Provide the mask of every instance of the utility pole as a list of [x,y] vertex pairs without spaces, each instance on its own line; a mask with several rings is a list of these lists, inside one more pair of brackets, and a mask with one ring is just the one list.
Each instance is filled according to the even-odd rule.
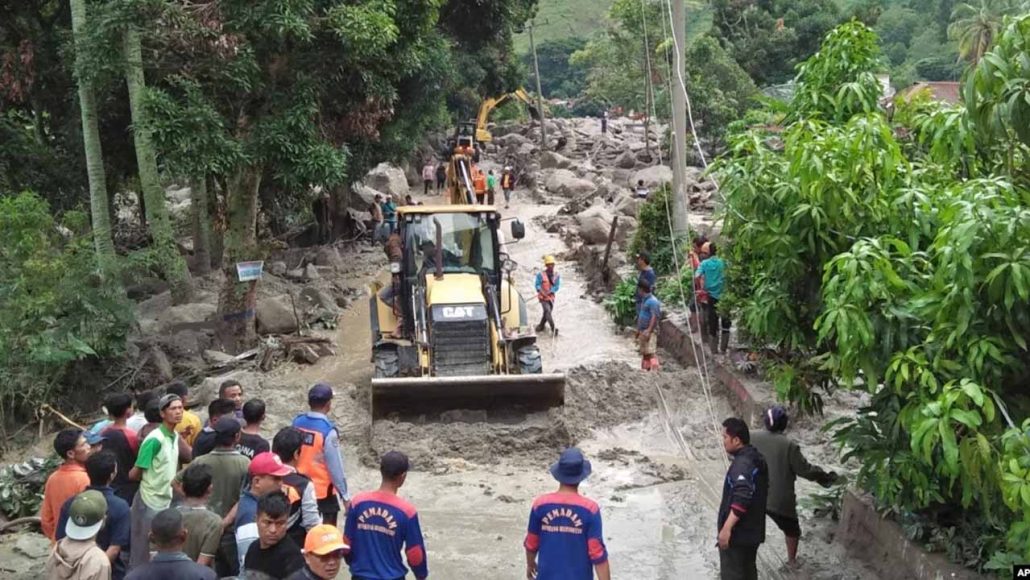
[[676,69],[673,80],[673,188],[672,227],[676,235],[687,234],[688,228],[685,183],[686,149],[686,102],[685,79],[685,13],[684,0],[672,0],[672,24],[675,52],[674,65]]
[[535,22],[530,22],[528,29],[531,48],[533,54],[533,58],[536,81],[537,99],[537,105],[539,118],[541,138],[541,150],[547,150],[547,142],[545,122],[545,114],[543,106],[541,82],[537,53],[534,40],[534,32]]
[[646,33],[643,40],[644,44],[644,64],[645,86],[645,104],[644,119],[645,141],[645,149],[648,159],[652,157],[651,153],[650,132],[650,118],[652,107],[653,97],[652,90],[652,76],[650,60],[650,51],[647,40]]

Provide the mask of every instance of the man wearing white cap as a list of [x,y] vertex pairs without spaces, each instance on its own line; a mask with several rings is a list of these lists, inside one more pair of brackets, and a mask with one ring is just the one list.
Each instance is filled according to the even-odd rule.
[[104,523],[107,510],[107,502],[103,494],[96,490],[87,490],[74,497],[69,508],[69,514],[65,529],[65,537],[59,541],[53,549],[46,564],[44,577],[51,580],[107,580],[111,578],[111,565],[105,552],[98,547],[95,540]]

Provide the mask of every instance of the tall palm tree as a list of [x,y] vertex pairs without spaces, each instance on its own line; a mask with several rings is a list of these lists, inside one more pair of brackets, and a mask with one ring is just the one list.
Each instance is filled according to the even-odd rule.
[[184,303],[191,293],[189,274],[185,261],[176,246],[163,189],[160,184],[156,158],[156,151],[148,125],[143,101],[146,89],[139,31],[135,24],[129,22],[123,36],[124,47],[125,69],[140,185],[145,202],[146,217],[155,248],[158,254],[159,267],[170,284],[174,303]]
[[[95,250],[101,271],[108,277],[116,266],[116,256],[113,241],[109,210],[109,203],[98,124],[98,112],[91,78],[77,66],[76,75],[80,105],[84,149],[90,196],[90,206]],[[84,46],[87,23],[86,0],[70,0],[73,35],[76,48],[76,60],[79,61],[79,52]]]
[[1002,24],[1004,16],[1014,13],[1021,5],[1025,6],[1026,2],[1016,2],[1012,0],[980,0],[976,4],[968,2],[957,5],[952,14],[952,22],[948,29],[949,36],[959,42],[960,58],[969,62],[975,66],[989,49]]

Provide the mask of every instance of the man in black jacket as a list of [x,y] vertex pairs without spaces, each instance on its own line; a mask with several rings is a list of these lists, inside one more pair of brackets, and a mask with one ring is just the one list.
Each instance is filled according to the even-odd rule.
[[721,580],[758,580],[756,560],[758,547],[765,540],[765,515],[769,481],[766,461],[758,451],[750,445],[750,434],[746,423],[738,418],[728,418],[723,423],[723,446],[732,459],[725,479],[718,517],[718,545],[720,552]]

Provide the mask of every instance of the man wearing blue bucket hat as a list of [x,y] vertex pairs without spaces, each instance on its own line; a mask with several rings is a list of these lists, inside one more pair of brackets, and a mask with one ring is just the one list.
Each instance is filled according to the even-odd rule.
[[527,559],[527,578],[540,580],[593,580],[595,570],[599,580],[610,580],[608,557],[602,534],[602,520],[598,504],[579,493],[579,484],[591,474],[591,464],[576,447],[564,450],[557,462],[551,465],[550,472],[559,483],[558,491],[537,497],[531,509],[527,535],[524,543]]

